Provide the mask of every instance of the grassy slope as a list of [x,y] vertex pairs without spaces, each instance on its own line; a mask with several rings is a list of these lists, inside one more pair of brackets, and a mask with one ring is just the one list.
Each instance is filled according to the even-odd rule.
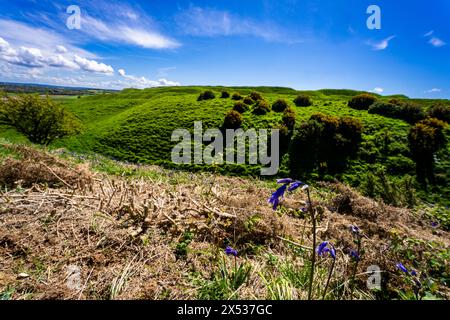
[[[130,89],[117,93],[88,96],[77,99],[68,99],[60,100],[82,120],[85,129],[81,135],[62,139],[54,143],[53,147],[65,147],[73,151],[84,152],[92,151],[122,160],[146,163],[170,163],[170,152],[174,144],[169,140],[174,129],[181,128],[192,130],[194,121],[203,121],[204,130],[210,127],[220,127],[225,113],[233,107],[234,100],[217,98],[224,87],[171,87],[169,88],[155,88],[142,90]],[[314,104],[310,107],[296,107],[292,101],[299,92],[288,88],[257,87],[259,88],[240,87],[236,88],[225,88],[229,93],[238,92],[245,96],[252,91],[258,91],[271,103],[280,98],[286,99],[297,114],[297,124],[307,119],[316,111],[338,116],[351,116],[361,119],[364,124],[364,141],[362,145],[367,156],[352,160],[347,170],[338,178],[355,186],[359,184],[362,175],[380,165],[386,166],[390,176],[409,174],[414,175],[413,163],[408,159],[407,140],[409,124],[401,120],[392,119],[349,108],[347,102],[351,96],[361,93],[353,90],[334,90],[302,91],[312,97]],[[269,128],[281,121],[282,113],[271,112],[263,116],[256,116],[249,111],[244,114],[244,129],[251,127],[262,128]],[[367,160],[372,152],[380,149],[380,143],[387,134],[391,141],[388,154],[382,158]],[[446,149],[437,166],[437,173],[448,178],[450,169],[449,158],[450,150]],[[197,102],[198,94],[208,88],[216,92],[217,99]],[[432,191],[435,198],[450,198],[445,187]],[[425,107],[429,107],[435,100],[414,100]],[[398,168],[401,163],[406,163],[407,170],[402,172]],[[219,172],[227,173],[230,169],[224,166]],[[10,131],[2,136],[14,135],[14,139],[19,139]],[[403,96],[394,96],[398,98],[408,98]]]

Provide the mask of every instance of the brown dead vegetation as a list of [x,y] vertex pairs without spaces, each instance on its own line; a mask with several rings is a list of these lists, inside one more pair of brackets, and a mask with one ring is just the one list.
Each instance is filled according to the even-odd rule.
[[[266,202],[271,190],[254,181],[203,174],[191,174],[189,183],[170,184],[161,173],[161,179],[137,178],[129,179],[92,173],[87,165],[77,166],[47,153],[20,146],[19,152],[24,159],[7,159],[0,167],[0,185],[9,187],[0,193],[0,293],[13,287],[15,299],[195,299],[197,288],[189,276],[195,272],[208,277],[211,271],[211,261],[225,243],[233,243],[243,248],[250,242],[255,245],[262,244],[275,254],[284,255],[286,240],[306,248],[311,245],[309,222],[291,214],[289,208],[304,204],[303,194],[289,195],[285,201],[286,213],[277,215]],[[330,240],[345,253],[353,244],[347,225],[356,224],[365,230],[369,242],[375,244],[366,250],[366,265],[375,262],[392,269],[386,252],[387,240],[393,228],[425,240],[436,239],[449,246],[448,233],[434,234],[419,224],[409,210],[390,207],[363,197],[343,185],[325,185],[337,194],[332,200],[318,203],[322,218],[318,230],[319,239]],[[187,230],[196,234],[186,259],[177,260],[173,247]],[[265,287],[255,274],[251,282],[252,289],[243,288],[241,294],[245,298],[265,298]],[[253,257],[253,264],[259,269],[265,265],[261,257]],[[344,274],[348,263],[348,259],[338,267]],[[19,186],[23,189],[10,189]]]

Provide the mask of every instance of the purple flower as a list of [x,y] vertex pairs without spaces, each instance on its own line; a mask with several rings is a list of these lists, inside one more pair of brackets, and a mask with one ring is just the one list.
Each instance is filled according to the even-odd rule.
[[358,235],[359,235],[361,230],[360,229],[359,227],[352,225],[350,225],[350,229],[353,234]]
[[413,276],[417,276],[417,272],[414,270],[413,270],[409,273]]
[[324,242],[323,242],[318,246],[316,250],[318,254],[320,257],[324,257],[328,252],[334,260],[335,258],[336,260],[336,251],[333,245],[330,243],[326,241]]
[[353,250],[351,250],[350,253],[350,257],[357,261],[361,260],[360,259],[359,253],[357,251]]
[[285,178],[281,179],[277,179],[277,183],[280,184],[289,184],[293,182],[294,181],[290,178]]
[[273,208],[275,211],[279,203],[280,198],[282,198],[283,197],[287,187],[287,184],[285,184],[280,187],[273,193],[268,201],[269,203],[273,204]]
[[401,263],[397,263],[396,266],[396,267],[405,273],[409,274],[409,272],[407,268]]
[[439,227],[439,223],[437,222],[432,222],[431,224],[432,228],[438,228]]
[[279,184],[284,184],[276,190],[271,196],[268,201],[269,203],[273,205],[273,208],[275,211],[279,204],[281,198],[283,197],[286,190],[288,187],[288,191],[293,191],[301,186],[305,188],[309,186],[300,181],[294,181],[293,179],[289,178],[284,178],[282,179],[278,179],[277,182]]
[[236,257],[238,254],[237,250],[232,248],[231,246],[227,246],[225,250],[226,255],[232,255]]
[[289,188],[288,191],[293,191],[302,186],[302,188],[306,188],[309,186],[304,183],[300,181],[296,181],[292,183]]

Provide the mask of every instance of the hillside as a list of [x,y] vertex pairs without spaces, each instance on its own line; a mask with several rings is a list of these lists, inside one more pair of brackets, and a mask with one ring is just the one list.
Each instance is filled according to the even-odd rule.
[[[98,156],[77,155],[62,149],[50,152],[2,141],[0,145],[0,222],[0,299],[303,299],[307,298],[311,246],[312,242],[310,220],[298,208],[306,205],[307,195],[301,191],[287,194],[279,211],[274,211],[266,201],[276,186],[275,182],[169,170],[154,166],[137,166],[114,161]],[[320,183],[310,186],[313,205],[319,214],[317,232],[318,242],[329,241],[336,249],[335,263],[326,255],[318,256],[312,299],[416,299],[449,299],[450,264],[449,233],[436,226],[420,211],[396,208],[369,199],[341,184]],[[383,270],[380,290],[369,290],[366,285],[368,267],[375,265]],[[358,226],[364,236],[357,265],[350,255],[355,244],[349,225]],[[418,273],[417,279],[406,275],[395,266],[399,263]],[[237,258],[226,256],[223,249],[230,244],[237,250]],[[236,266],[242,266],[240,280],[235,280]],[[411,282],[412,278],[423,283],[420,290]],[[326,281],[331,267],[332,271],[327,291]]]
[[[170,158],[170,153],[175,143],[169,140],[174,129],[185,128],[192,131],[194,121],[203,121],[203,129],[221,127],[226,113],[232,108],[235,101],[229,98],[225,99],[220,98],[221,91],[226,90],[231,94],[238,91],[243,97],[254,91],[259,92],[271,104],[278,99],[284,98],[296,112],[296,127],[317,112],[339,117],[348,116],[361,120],[363,124],[363,139],[357,155],[351,158],[344,169],[334,174],[319,177],[313,172],[307,179],[331,181],[335,178],[356,187],[364,187],[374,179],[383,180],[383,174],[395,184],[406,176],[415,176],[415,165],[408,150],[407,137],[411,125],[405,121],[350,108],[346,105],[350,99],[361,92],[346,90],[297,91],[288,88],[250,87],[225,88],[221,87],[173,87],[140,90],[127,89],[117,93],[86,96],[79,99],[63,100],[64,105],[80,119],[85,129],[81,135],[65,138],[54,143],[53,147],[66,147],[73,151],[99,153],[123,161],[162,165],[173,167]],[[450,193],[449,189],[450,151],[448,145],[438,156],[436,167],[437,184],[425,191],[416,185],[419,195],[428,202],[449,205]],[[265,115],[257,115],[248,111],[243,113],[242,129],[255,128],[272,128],[282,122],[282,112],[271,112]],[[223,174],[246,175],[255,175],[259,171],[257,167],[246,165],[228,165],[218,166],[182,166],[190,170],[212,170]],[[405,96],[398,95],[390,97],[377,96],[382,102],[394,98],[420,105],[426,111],[435,103],[449,104],[448,100],[431,100],[409,99]],[[308,107],[298,107],[292,102],[299,93],[309,95],[314,103]],[[213,90],[217,98],[211,100],[197,101],[199,94],[208,89]],[[280,176],[289,175],[289,158],[284,155],[280,170]],[[370,173],[376,174],[375,179]]]

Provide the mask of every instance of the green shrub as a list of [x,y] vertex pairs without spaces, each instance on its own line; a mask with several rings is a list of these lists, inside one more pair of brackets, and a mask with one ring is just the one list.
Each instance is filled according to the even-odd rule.
[[348,103],[348,106],[355,109],[362,110],[368,110],[369,108],[377,99],[375,96],[368,94],[364,93],[366,94],[361,94],[353,97]]
[[370,106],[368,112],[373,114],[377,114],[392,118],[400,119],[405,121],[409,123],[415,123],[421,120],[425,119],[426,115],[420,106],[411,103],[401,102],[397,102],[397,104],[382,102],[384,101],[377,101]]
[[228,91],[222,91],[221,94],[221,98],[224,98],[225,99],[230,97],[230,95]]
[[428,112],[429,117],[438,119],[445,122],[450,123],[450,106],[438,105],[436,105],[432,107]]
[[286,110],[289,106],[286,100],[282,99],[279,99],[273,103],[272,108],[275,112],[282,112]]
[[210,90],[205,90],[207,91],[202,92],[199,96],[197,100],[198,101],[214,99],[215,97],[215,96],[214,92]]
[[233,93],[232,98],[234,100],[241,100],[244,98],[238,93]]
[[258,115],[263,115],[271,111],[271,107],[269,103],[267,101],[263,100],[258,100],[255,105],[253,109],[253,112]]
[[37,95],[19,95],[21,96],[8,97],[0,102],[0,124],[10,125],[23,134],[33,143],[48,145],[49,143],[58,138],[79,132],[81,127],[79,122],[73,115],[48,97],[42,99]]
[[400,106],[396,104],[388,103],[382,101],[378,101],[374,103],[369,107],[368,112],[372,114],[377,114],[393,118],[399,118],[401,113],[401,108]]
[[234,103],[233,110],[238,112],[242,114],[243,113],[247,111],[248,110],[248,106],[244,103],[242,101],[238,101]]
[[243,100],[244,103],[248,105],[252,105],[254,102],[254,100],[253,99],[249,97],[245,97]]
[[263,100],[263,96],[259,93],[254,91],[250,93],[249,97],[254,101],[256,101]]
[[402,106],[400,114],[400,119],[404,120],[409,123],[413,124],[426,118],[427,116],[422,107],[418,105],[411,103],[406,103]]
[[289,129],[293,129],[295,126],[296,120],[296,116],[295,111],[291,108],[288,107],[288,108],[284,110],[282,118],[283,124]]
[[243,120],[242,115],[238,112],[234,110],[231,110],[226,113],[224,121],[223,126],[225,129],[236,129],[242,126]]
[[307,107],[312,105],[312,101],[310,97],[306,95],[298,95],[294,100],[295,105],[298,107]]

